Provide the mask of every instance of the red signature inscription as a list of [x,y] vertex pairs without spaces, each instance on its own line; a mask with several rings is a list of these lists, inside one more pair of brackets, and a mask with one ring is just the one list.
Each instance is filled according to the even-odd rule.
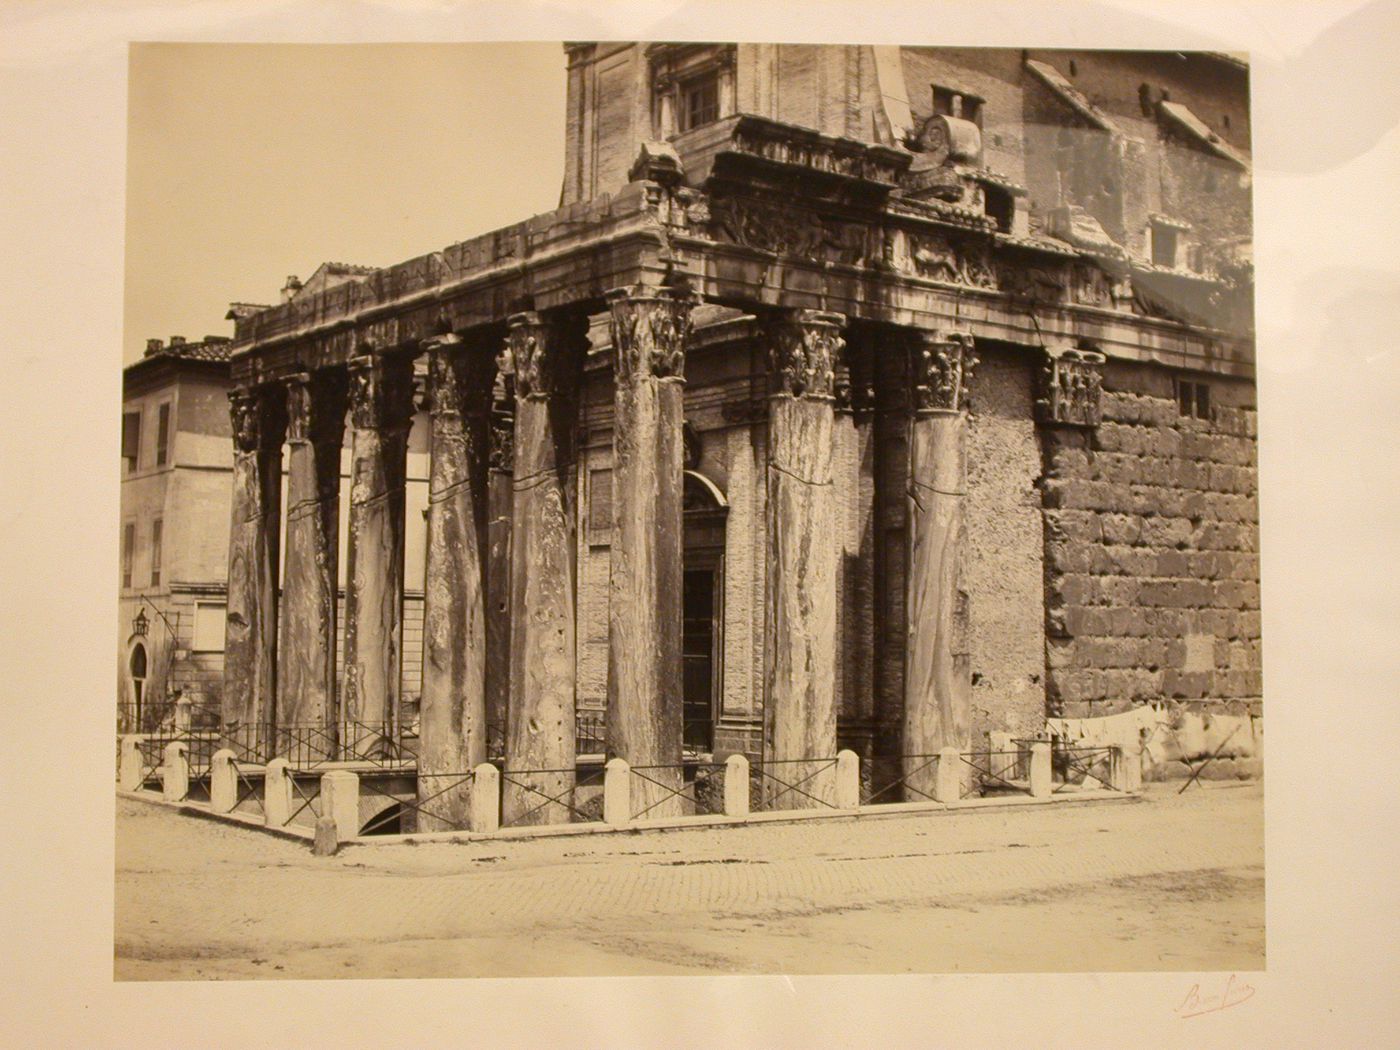
[[1223,990],[1218,994],[1204,994],[1199,983],[1193,985],[1182,1002],[1174,1009],[1181,1018],[1193,1017],[1208,1013],[1221,1011],[1240,1004],[1251,998],[1255,993],[1255,989],[1232,973],[1227,980]]

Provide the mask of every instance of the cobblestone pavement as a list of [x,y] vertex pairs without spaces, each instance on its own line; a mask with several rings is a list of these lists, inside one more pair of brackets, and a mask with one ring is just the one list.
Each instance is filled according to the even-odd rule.
[[1209,783],[1178,796],[1175,785],[1155,788],[1141,801],[892,816],[879,819],[487,843],[347,847],[335,858],[313,858],[306,845],[128,800],[117,801],[116,970],[117,978],[518,976],[703,973],[848,973],[1260,969],[1264,964],[1263,821],[1261,785]]

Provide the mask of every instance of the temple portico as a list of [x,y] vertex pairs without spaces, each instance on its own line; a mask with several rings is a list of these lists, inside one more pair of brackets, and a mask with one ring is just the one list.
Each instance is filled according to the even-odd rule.
[[[634,816],[675,817],[694,801],[690,766],[739,751],[753,758],[762,798],[788,809],[835,805],[839,749],[884,762],[899,792],[926,799],[939,790],[929,756],[989,749],[989,733],[1032,738],[1044,727],[1050,657],[995,680],[1016,711],[989,708],[977,661],[997,647],[981,607],[1011,623],[1030,602],[1041,620],[1043,568],[1080,521],[1053,482],[1088,453],[1104,417],[1105,369],[1181,368],[1224,378],[1249,376],[1249,341],[1221,323],[1205,330],[1136,306],[1131,262],[1012,232],[987,212],[899,191],[912,155],[746,114],[713,121],[687,149],[646,142],[622,189],[241,318],[232,353],[235,458],[223,720],[279,743],[309,733],[328,754],[362,758],[402,737],[405,461],[417,372],[431,423],[422,687],[415,757],[420,829],[465,827],[473,821],[468,778],[486,762],[499,767],[502,824],[562,824],[578,814],[585,760],[626,759]],[[339,462],[351,453],[342,674],[336,679]],[[1002,541],[1018,575],[1004,584],[985,568],[986,543]],[[1051,651],[1056,624],[1047,618],[1028,645]],[[289,485],[283,509],[277,475],[285,444]],[[948,167],[948,182],[983,178]],[[1045,533],[1022,528],[1027,508]]]

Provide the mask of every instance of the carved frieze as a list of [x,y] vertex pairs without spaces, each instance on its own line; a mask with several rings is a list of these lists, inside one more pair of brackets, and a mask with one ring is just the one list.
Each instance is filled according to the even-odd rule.
[[411,360],[391,359],[380,356],[361,355],[351,360],[348,367],[351,422],[358,429],[401,430],[411,426],[413,411],[413,381]]
[[1094,351],[1078,349],[1047,349],[1047,359],[1042,374],[1042,391],[1036,405],[1039,418],[1044,424],[1093,427],[1100,424],[1102,417],[1101,367],[1105,359],[1104,355]]
[[991,263],[991,254],[988,245],[969,240],[957,241],[942,232],[897,230],[887,233],[884,243],[884,259],[888,266],[897,271],[944,282],[987,288],[996,288],[997,282]]
[[1109,276],[1099,267],[1087,262],[1075,262],[1072,267],[1072,297],[1074,302],[1081,304],[1102,307],[1109,307],[1113,305],[1112,285]]
[[855,266],[867,265],[870,258],[879,254],[870,250],[871,230],[867,225],[825,218],[809,210],[780,202],[734,197],[715,197],[710,200],[707,212],[714,237],[744,246],[819,263],[829,262]]
[[747,115],[740,118],[735,127],[728,148],[729,152],[759,158],[765,161],[892,187],[910,162],[909,154],[889,147],[869,146],[849,140],[831,138],[808,129],[773,122],[762,118]]
[[771,321],[765,326],[772,390],[775,395],[798,398],[827,399],[833,398],[836,360],[845,344],[840,332],[846,320],[843,315],[819,311],[801,310]]
[[699,299],[692,294],[666,289],[652,291],[640,288],[616,289],[608,294],[616,377],[619,382],[638,377],[648,377],[683,379],[686,345],[692,329],[691,314]]
[[999,263],[996,269],[996,283],[998,288],[1012,297],[1042,303],[1058,303],[1064,301],[1068,282],[1064,267],[1027,265],[1018,260]]
[[966,408],[967,390],[976,362],[971,334],[965,332],[919,331],[913,334],[913,349],[910,374],[912,406],[915,412],[960,411]]

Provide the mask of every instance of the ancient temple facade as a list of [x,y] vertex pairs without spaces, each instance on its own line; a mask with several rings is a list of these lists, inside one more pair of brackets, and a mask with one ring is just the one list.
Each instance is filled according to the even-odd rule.
[[[328,748],[404,726],[405,460],[412,441],[428,452],[417,772],[426,779],[499,757],[508,776],[504,808],[559,820],[579,759],[593,750],[654,770],[659,817],[687,756],[736,751],[799,768],[847,748],[917,778],[920,756],[1042,735],[1049,719],[1091,719],[1162,701],[1257,715],[1261,693],[1246,68],[1231,56],[808,45],[569,44],[566,162],[560,209],[387,268],[358,273],[238,318],[231,356],[234,457],[224,701],[224,723],[278,732],[318,725]],[[449,821],[467,800],[423,790]],[[819,770],[803,782],[815,801],[832,790]]]

